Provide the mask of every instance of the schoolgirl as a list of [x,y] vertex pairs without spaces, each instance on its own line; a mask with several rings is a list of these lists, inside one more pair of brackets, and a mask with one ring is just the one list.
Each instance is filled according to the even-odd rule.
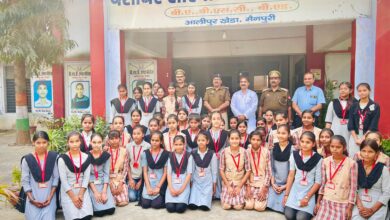
[[322,129],[319,135],[319,145],[317,149],[317,153],[318,153],[324,158],[331,156],[330,146],[331,140],[331,139],[334,135],[334,134],[332,130],[328,128],[323,128],[325,129]]
[[188,122],[188,112],[187,110],[183,108],[179,108],[178,111],[177,115],[178,119],[178,126],[179,126],[178,130],[181,131],[182,131],[188,128],[189,127]]
[[275,115],[275,122],[276,128],[271,130],[268,137],[268,148],[271,149],[274,145],[274,144],[278,142],[277,133],[277,128],[281,125],[288,125],[288,117],[287,113],[283,112],[277,112]]
[[91,150],[90,145],[91,137],[94,132],[94,128],[95,120],[94,116],[91,114],[83,114],[81,118],[82,132],[81,130],[82,141],[80,146],[80,150],[85,153],[89,152],[90,148]]
[[140,123],[141,125],[146,126],[147,126],[150,119],[153,118],[153,114],[156,112],[160,112],[160,106],[158,101],[159,100],[152,96],[152,84],[149,82],[145,82],[143,86],[143,94],[142,98],[138,101],[137,106],[138,104],[138,108],[141,112],[142,117]]
[[173,140],[175,136],[180,135],[184,137],[186,136],[178,130],[178,117],[175,115],[172,114],[167,118],[168,130],[167,132],[163,134],[164,138],[164,142],[165,150],[172,152],[174,151],[173,146],[174,148]]
[[211,121],[211,119],[209,115],[207,114],[203,114],[201,117],[201,130],[206,131],[210,129]]
[[198,114],[200,114],[202,109],[203,104],[202,97],[197,95],[196,88],[196,86],[194,82],[190,82],[189,84],[188,82],[187,93],[187,94],[182,97],[182,107],[187,110],[189,114],[193,113]]
[[229,121],[229,129],[237,129],[238,123],[238,118],[234,116],[230,118]]
[[[378,154],[377,162],[383,163],[389,170],[390,168],[390,157],[386,155],[383,151],[384,151],[382,144],[383,139],[382,135],[378,132],[375,132],[371,131],[366,134],[366,140],[375,140],[377,143],[380,149],[379,156]],[[354,160],[358,161],[363,159],[361,155],[361,153],[360,151],[356,153],[354,157]]]
[[145,135],[144,140],[145,141],[150,144],[151,138],[151,133],[156,131],[160,131],[160,120],[156,118],[152,118],[149,122],[148,128],[148,132],[146,133],[149,133]]
[[240,133],[241,138],[240,143],[240,147],[247,149],[250,141],[248,137],[249,137],[249,133],[248,135],[247,130],[248,126],[247,121],[243,120],[245,121],[239,121],[238,124],[238,129],[237,129]]
[[[114,99],[110,102],[111,106],[110,121],[113,121],[114,117],[117,116],[122,116],[124,119],[124,125],[131,125],[132,121],[131,120],[131,114],[130,116],[131,111],[135,109],[137,105],[136,100],[133,99],[128,97],[128,92],[127,87],[125,84],[121,84],[116,88],[118,89],[119,97]],[[142,95],[142,90],[141,93]]]
[[[111,126],[111,130],[113,130],[118,131],[120,135],[120,139],[119,143],[120,147],[125,148],[127,144],[131,141],[131,137],[129,133],[125,132],[124,131],[124,118],[121,116],[115,116],[113,119]],[[107,136],[105,140],[105,143],[104,150],[108,150],[110,146],[111,142],[109,140],[109,136]]]
[[200,131],[200,118],[199,114],[197,114],[191,113],[188,118],[189,122],[189,128],[185,130],[182,131],[182,132],[186,137],[187,146],[186,150],[189,152],[190,152],[198,147],[196,140],[197,137]]
[[176,95],[175,83],[169,83],[167,91],[168,91],[168,95],[167,96],[163,98],[163,101],[165,109],[165,118],[164,116],[165,121],[167,121],[167,117],[171,114],[173,114],[177,115],[177,111],[179,107],[179,100],[180,100]]
[[319,135],[321,131],[321,129],[317,127],[314,126],[315,119],[314,114],[311,110],[306,110],[302,112],[302,119],[301,117],[302,122],[302,126],[293,130],[292,131],[292,135],[294,142],[294,147],[295,145],[296,149],[300,149],[300,138],[303,133],[303,132],[308,131],[312,132],[315,136],[316,140],[316,146],[320,145],[319,144]]
[[132,124],[125,127],[125,131],[131,135],[129,136],[132,136],[134,127],[137,126],[141,126],[144,134],[146,134],[146,133],[148,129],[147,127],[140,124],[141,118],[142,118],[142,114],[140,110],[138,109],[134,109],[131,113]]

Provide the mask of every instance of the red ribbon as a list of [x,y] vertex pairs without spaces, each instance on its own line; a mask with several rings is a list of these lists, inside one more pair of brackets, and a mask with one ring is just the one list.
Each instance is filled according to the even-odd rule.
[[37,162],[41,171],[42,184],[44,181],[45,183],[45,172],[47,159],[48,153],[46,150],[45,157],[43,167],[44,168],[42,168],[39,157],[38,156],[37,152],[35,152],[35,157],[36,155]]
[[82,159],[81,152],[79,152],[79,157],[80,163],[79,167],[79,171],[77,174],[77,170],[72,157],[71,153],[69,152],[70,159],[72,163],[74,170],[74,171],[76,178],[76,184],[80,183],[79,182],[79,178],[81,174],[82,166]]

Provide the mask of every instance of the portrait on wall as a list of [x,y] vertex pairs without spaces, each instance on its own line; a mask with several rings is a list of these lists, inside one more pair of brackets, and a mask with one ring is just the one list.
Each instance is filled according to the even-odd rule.
[[47,80],[38,80],[40,81],[35,81],[33,86],[34,95],[33,93],[34,101],[34,107],[37,108],[50,108],[52,105],[52,86],[51,81]]
[[90,106],[90,82],[88,81],[73,81],[71,84],[71,99],[72,97],[71,104],[71,108],[74,109],[88,109]]

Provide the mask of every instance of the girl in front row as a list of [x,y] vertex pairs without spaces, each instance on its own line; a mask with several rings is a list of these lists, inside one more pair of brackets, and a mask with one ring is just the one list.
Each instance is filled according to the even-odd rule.
[[265,138],[265,129],[264,131],[264,135],[259,131],[255,130],[255,131],[251,133],[249,137],[250,143],[249,147],[247,150],[247,154],[250,155],[250,165],[251,169],[250,174],[246,188],[247,188],[246,195],[245,205],[245,209],[249,210],[254,209],[257,211],[264,211],[267,206],[268,189],[270,184],[271,175],[272,175],[269,150],[264,146]]
[[330,149],[332,156],[325,158],[322,164],[322,184],[319,193],[317,204],[315,210],[317,213],[316,220],[326,220],[330,219],[347,220],[351,219],[353,207],[355,203],[357,186],[357,166],[355,161],[347,156],[345,153],[347,149],[347,144],[345,138],[340,135],[336,135],[331,138]]
[[280,125],[277,130],[277,135],[279,142],[275,143],[271,151],[271,165],[272,169],[271,186],[269,190],[268,200],[267,207],[275,211],[279,212],[284,213],[284,207],[282,203],[285,193],[288,175],[289,174],[290,166],[289,160],[294,148],[292,142],[290,133],[290,129],[288,125]]
[[60,193],[61,199],[61,204],[65,219],[65,220],[76,219],[92,219],[93,211],[91,200],[88,189],[89,179],[90,181],[91,165],[91,159],[89,155],[80,151],[81,137],[80,133],[73,131],[68,134],[67,139],[67,143],[69,150],[58,158],[58,167],[61,183]]
[[101,134],[94,133],[91,137],[91,145],[92,149],[89,153],[91,157],[91,163],[92,167],[91,172],[89,186],[89,192],[90,194],[94,212],[94,216],[101,217],[105,215],[110,215],[114,214],[115,210],[115,203],[109,185],[109,180],[110,158],[110,154],[102,149],[103,141]]
[[116,130],[111,130],[108,135],[110,147],[108,152],[111,156],[110,176],[110,188],[115,200],[117,206],[125,206],[129,203],[128,192],[128,188],[126,182],[125,183],[128,170],[128,155],[125,147],[120,147],[120,133]]
[[233,208],[236,210],[240,210],[244,208],[245,198],[245,185],[251,173],[250,168],[249,156],[247,152],[244,148],[240,147],[240,134],[238,130],[231,130],[229,133],[229,140],[230,146],[222,150],[220,161],[220,174],[222,178],[223,182],[222,190],[221,195],[221,202],[222,208],[226,210]]
[[194,169],[192,177],[192,183],[189,208],[192,209],[200,209],[204,211],[210,210],[211,208],[212,197],[216,190],[216,186],[218,171],[218,161],[215,154],[213,150],[207,148],[207,144],[208,144],[210,140],[207,134],[201,131],[196,138],[198,148],[192,151],[192,157],[194,161]]
[[383,163],[377,161],[380,151],[379,145],[373,140],[364,140],[360,146],[360,153],[363,159],[358,161],[358,195],[356,204],[353,210],[352,217],[353,220],[363,220],[367,219],[372,220],[380,220],[385,219],[387,214],[389,214],[388,203],[390,196],[390,178],[388,170]]
[[180,135],[176,135],[173,140],[174,147],[174,151],[170,153],[167,169],[167,174],[168,186],[165,197],[166,207],[167,211],[171,213],[175,212],[178,213],[183,213],[187,209],[190,193],[190,182],[193,170],[193,160],[190,154],[186,152],[185,147],[185,138]]
[[56,162],[57,156],[57,152],[48,151],[49,137],[47,133],[43,131],[39,131],[33,135],[33,144],[35,152],[25,155],[22,159],[22,163],[21,167],[22,172],[21,181],[23,188],[27,196],[27,200],[25,204],[25,218],[28,220],[36,220],[41,219],[54,220],[57,207],[56,206],[56,190],[58,186],[59,176]]
[[163,141],[163,134],[159,131],[155,131],[151,133],[151,148],[144,151],[141,158],[142,162],[141,162],[143,170],[144,184],[142,193],[141,204],[142,208],[154,208],[156,209],[163,208],[165,203],[166,180],[167,174],[167,161],[169,156],[169,152],[164,150]]
[[306,131],[301,135],[300,142],[301,149],[298,151],[294,151],[290,158],[290,170],[288,178],[286,191],[283,202],[285,206],[285,216],[287,220],[293,220],[297,219],[304,220],[309,220],[313,217],[313,213],[315,206],[315,194],[321,186],[321,168],[322,158],[319,154],[315,152],[316,141],[314,133]]

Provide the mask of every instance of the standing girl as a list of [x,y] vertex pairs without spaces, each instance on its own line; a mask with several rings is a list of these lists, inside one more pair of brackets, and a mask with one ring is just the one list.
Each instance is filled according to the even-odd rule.
[[145,141],[150,144],[151,137],[151,133],[156,131],[160,131],[160,120],[156,118],[152,118],[149,122],[147,135],[145,135],[144,140]]
[[156,112],[160,112],[160,106],[157,99],[151,95],[152,85],[150,82],[145,82],[143,86],[143,94],[142,98],[138,101],[138,107],[141,111],[142,118],[141,119],[140,124],[144,126],[147,126],[150,119],[153,118],[153,114]]
[[91,168],[91,159],[90,155],[80,151],[81,137],[80,133],[73,131],[68,134],[67,139],[67,144],[69,148],[69,151],[61,155],[58,160],[58,167],[61,183],[60,193],[61,199],[61,204],[65,219],[91,219],[93,214],[93,210],[89,191],[87,191],[90,178]]
[[25,218],[28,220],[32,220],[43,219],[54,220],[57,207],[56,204],[56,190],[58,186],[59,176],[56,162],[57,156],[57,152],[48,151],[49,137],[47,133],[43,131],[39,131],[33,135],[32,139],[35,152],[26,155],[22,158],[21,169],[22,173],[21,182],[24,190],[27,196],[27,200],[25,204]]
[[156,97],[158,100],[160,108],[160,111],[164,116],[165,112],[165,108],[163,99],[165,96],[165,91],[163,87],[161,87],[157,89],[157,93]]
[[[212,127],[205,133],[207,134],[209,138],[208,149],[209,149],[213,150],[216,154],[218,161],[218,166],[220,163],[220,154],[227,144],[228,134],[228,132],[222,129],[221,128],[222,115],[218,112],[212,112],[211,115],[211,121]],[[222,185],[222,180],[220,175],[218,175],[216,192],[214,195],[215,198],[219,199],[220,197]]]
[[137,104],[135,100],[131,98],[128,97],[128,92],[127,87],[125,84],[121,84],[116,88],[118,89],[119,97],[112,100],[111,101],[111,112],[110,116],[112,122],[113,121],[114,117],[119,115],[123,117],[125,122],[123,123],[126,125],[130,125],[131,123],[131,119],[130,112],[135,109]]
[[198,114],[200,114],[202,109],[202,103],[203,105],[202,97],[198,96],[196,92],[196,87],[194,82],[190,82],[189,84],[188,82],[187,93],[187,94],[182,97],[182,107],[187,110],[189,114],[193,113]]
[[207,114],[203,114],[201,117],[201,130],[208,131],[210,128],[211,123],[211,119],[209,115]]
[[174,147],[174,151],[170,153],[167,170],[167,174],[168,186],[165,197],[166,207],[167,211],[171,213],[175,212],[178,213],[183,213],[187,208],[188,203],[190,194],[190,182],[193,170],[193,160],[190,154],[186,152],[185,147],[185,137],[178,135],[173,138]]
[[200,118],[199,114],[195,114],[193,113],[189,115],[189,128],[185,130],[182,131],[186,138],[187,146],[186,150],[189,152],[190,152],[198,147],[196,140],[197,137],[200,131]]
[[222,150],[220,161],[220,174],[223,181],[221,196],[221,202],[222,208],[226,210],[233,208],[236,210],[240,210],[244,208],[245,198],[244,199],[245,191],[245,184],[247,180],[250,175],[250,169],[249,156],[247,152],[244,148],[240,147],[240,133],[236,130],[231,130],[229,133],[229,140],[230,146]]
[[316,144],[315,136],[311,131],[306,131],[301,135],[300,142],[301,149],[298,151],[294,151],[290,157],[290,171],[288,177],[286,190],[283,202],[285,206],[285,216],[287,220],[300,219],[305,220],[309,220],[313,217],[313,213],[315,206],[315,194],[321,186],[321,169],[322,157],[314,151]]
[[[120,140],[119,144],[121,148],[122,147],[125,148],[127,144],[131,141],[131,137],[129,133],[125,132],[124,131],[124,118],[121,116],[115,116],[112,122],[111,129],[112,130],[118,131],[120,135]],[[104,150],[107,150],[110,145],[109,137],[107,137],[105,142],[106,144]]]
[[350,109],[353,103],[356,102],[352,94],[353,90],[352,84],[348,82],[342,82],[339,86],[339,98],[335,99],[329,103],[325,119],[326,124],[326,128],[330,129],[337,135],[342,135],[348,143],[350,135],[348,129],[348,122],[350,113]]
[[347,148],[347,143],[343,136],[339,135],[335,135],[331,139],[330,149],[332,156],[325,158],[322,164],[322,184],[320,189],[315,212],[317,211],[316,220],[327,220],[332,219],[347,220],[351,219],[353,207],[355,203],[357,186],[357,166],[355,161],[344,154]]
[[167,119],[168,126],[168,130],[164,135],[163,133],[165,150],[169,152],[173,152],[174,151],[173,146],[174,148],[173,140],[175,136],[180,135],[184,137],[186,136],[178,130],[178,117],[175,115],[171,114]]
[[271,110],[267,110],[264,115],[266,126],[265,126],[267,134],[266,139],[267,143],[268,141],[268,139],[270,134],[273,129],[276,129],[276,126],[274,122],[274,115],[272,111]]
[[168,94],[167,96],[163,98],[163,101],[165,109],[165,121],[167,121],[167,117],[171,114],[177,114],[177,111],[179,107],[179,100],[175,92],[176,92],[175,85],[174,83],[170,83],[168,86]]
[[94,127],[95,119],[93,115],[91,114],[83,114],[81,118],[82,132],[81,130],[82,141],[80,146],[80,150],[85,153],[89,152],[90,148],[90,145],[91,137],[94,132]]
[[110,158],[110,154],[102,149],[103,141],[101,134],[94,133],[91,138],[91,144],[92,150],[89,152],[91,157],[91,163],[92,167],[91,172],[89,184],[89,194],[90,194],[93,207],[93,211],[94,216],[101,217],[105,215],[110,215],[114,214],[115,210],[115,203],[109,185],[109,180]]
[[161,88],[162,88],[160,83],[156,81],[153,83],[153,90],[152,95],[156,98],[158,98],[157,95],[158,97],[157,92],[158,94],[158,89]]
[[147,131],[147,127],[144,126],[140,124],[141,118],[142,118],[142,114],[140,110],[138,109],[134,109],[131,113],[132,123],[131,125],[127,125],[125,128],[127,133],[129,133],[131,137],[133,134],[133,130],[135,127],[136,126],[141,126],[144,133],[145,135]]
[[247,130],[248,126],[247,125],[247,121],[239,121],[238,126],[238,130],[240,133],[241,138],[240,143],[240,147],[244,147],[243,148],[247,149],[249,144],[249,140]]
[[167,174],[167,162],[169,155],[168,151],[164,151],[163,140],[163,134],[159,131],[155,131],[151,133],[151,148],[144,151],[141,158],[142,162],[141,162],[143,170],[144,184],[142,195],[141,204],[142,208],[154,208],[156,209],[163,208],[165,203],[166,180]]
[[205,132],[200,132],[196,140],[198,148],[192,151],[192,157],[195,164],[192,177],[192,182],[191,193],[189,203],[189,209],[200,209],[204,211],[210,210],[211,208],[212,197],[216,190],[216,186],[218,170],[218,161],[214,152],[214,151],[207,148],[207,144],[211,141]]
[[294,148],[291,139],[290,129],[288,125],[280,125],[277,130],[277,134],[279,142],[275,143],[271,151],[271,165],[272,169],[271,186],[273,186],[269,189],[268,202],[267,207],[275,211],[279,212],[284,213],[283,199],[285,195],[287,180],[290,168],[289,160]]
[[111,156],[110,173],[109,178],[110,176],[110,187],[113,197],[114,195],[115,201],[117,206],[125,206],[129,203],[128,192],[128,188],[126,183],[126,179],[128,170],[128,155],[125,147],[120,147],[120,133],[116,130],[111,130],[108,135],[110,147],[108,152]]
[[371,89],[368,83],[360,83],[357,87],[358,93],[360,100],[353,104],[350,110],[350,117],[348,123],[348,129],[351,135],[349,140],[348,149],[349,156],[352,157],[359,151],[359,146],[364,139],[367,132],[372,131],[378,131],[378,124],[380,116],[380,109],[379,105],[370,99],[370,93]]
[[362,142],[360,149],[363,160],[358,161],[358,195],[356,205],[353,210],[352,219],[361,220],[367,219],[372,220],[380,220],[385,219],[388,214],[388,204],[390,196],[390,177],[389,172],[383,163],[377,161],[380,151],[379,145],[373,140],[366,140]]
[[128,174],[129,196],[129,201],[132,202],[139,201],[141,194],[140,189],[142,185],[142,173],[141,158],[141,154],[146,150],[150,148],[150,144],[144,141],[144,132],[142,127],[138,125],[134,128],[133,133],[133,141],[127,145],[127,153],[129,156],[129,170]]
[[319,135],[321,131],[321,129],[317,127],[314,126],[315,119],[314,114],[311,110],[306,110],[302,112],[302,119],[301,117],[302,123],[302,127],[297,128],[292,131],[292,135],[296,149],[300,149],[300,138],[302,134],[306,131],[310,131],[311,132],[315,135],[316,141],[316,146],[320,145],[319,144]]
[[230,118],[229,121],[229,129],[237,129],[238,123],[238,118],[234,116]]
[[324,128],[320,133],[319,138],[319,146],[317,149],[317,153],[318,153],[324,158],[331,156],[330,146],[331,140],[331,139],[334,135],[333,131],[332,130],[328,128]]
[[179,132],[180,131],[182,131],[188,128],[189,127],[188,122],[188,112],[187,110],[183,108],[179,108],[177,115],[178,119]]
[[250,134],[250,146],[247,150],[247,154],[250,155],[250,174],[246,188],[245,203],[245,209],[250,210],[254,209],[257,211],[263,211],[266,209],[267,205],[268,189],[270,185],[270,181],[272,173],[271,169],[270,156],[269,150],[264,145],[265,137],[260,132],[256,130]]
[[137,86],[137,88],[136,86],[133,90],[133,97],[136,102],[137,102],[142,98],[142,94],[143,94],[142,88]]

